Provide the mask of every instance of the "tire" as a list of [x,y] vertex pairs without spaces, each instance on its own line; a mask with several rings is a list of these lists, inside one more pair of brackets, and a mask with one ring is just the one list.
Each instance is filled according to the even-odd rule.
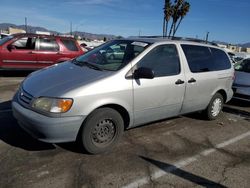
[[83,125],[82,129],[80,133],[80,138],[83,146],[86,151],[91,154],[99,154],[107,151],[111,149],[120,139],[123,133],[124,129],[124,122],[122,117],[119,112],[111,108],[101,108],[96,110],[88,116],[86,120]]
[[209,120],[214,120],[220,115],[223,108],[224,100],[223,96],[219,93],[216,93],[211,100],[207,108],[204,112],[205,117]]

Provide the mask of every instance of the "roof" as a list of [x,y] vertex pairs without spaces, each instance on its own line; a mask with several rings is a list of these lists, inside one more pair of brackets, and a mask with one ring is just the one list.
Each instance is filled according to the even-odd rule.
[[143,42],[152,43],[168,41],[181,42],[190,42],[196,44],[203,44],[207,45],[219,47],[218,46],[216,43],[211,42],[198,39],[190,38],[174,37],[172,37],[168,38],[170,37],[154,36],[143,36],[141,37],[130,37],[129,39],[138,41]]
[[15,34],[11,34],[14,36],[33,36],[48,37],[62,38],[69,39],[75,39],[72,37],[65,36],[55,35],[51,35],[41,34],[27,33],[19,33]]

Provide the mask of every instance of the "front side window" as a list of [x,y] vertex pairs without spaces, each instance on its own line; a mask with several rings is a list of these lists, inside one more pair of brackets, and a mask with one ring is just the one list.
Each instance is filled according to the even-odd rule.
[[137,67],[137,68],[142,67],[149,68],[153,70],[154,74],[155,77],[159,77],[177,75],[180,73],[180,63],[177,49],[175,45],[171,44],[166,44],[168,45],[161,45],[156,47],[143,57],[143,59],[138,62]]
[[12,42],[13,47],[17,50],[34,50],[35,48],[36,38],[34,37],[24,37],[22,38],[21,38],[17,40],[13,43]]
[[114,40],[106,43],[94,49],[75,59],[75,64],[84,66],[95,67],[96,69],[113,71],[117,71],[124,67],[125,66],[132,60],[148,47],[151,44],[144,42],[140,42],[129,40]]
[[59,51],[59,47],[55,39],[53,38],[40,38],[39,41],[39,50],[42,51]]

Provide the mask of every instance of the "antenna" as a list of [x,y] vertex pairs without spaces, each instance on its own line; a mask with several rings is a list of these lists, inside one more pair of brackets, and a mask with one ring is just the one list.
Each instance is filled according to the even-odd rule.
[[25,29],[26,33],[28,32],[27,29],[28,31],[27,26],[27,17],[25,17]]

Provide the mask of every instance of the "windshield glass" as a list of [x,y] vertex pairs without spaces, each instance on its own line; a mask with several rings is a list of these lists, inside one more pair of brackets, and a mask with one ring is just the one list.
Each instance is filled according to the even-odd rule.
[[133,41],[131,40],[114,40],[106,43],[96,48],[77,58],[73,63],[84,66],[85,64],[89,67],[95,67],[95,68],[100,70],[117,71],[124,67],[126,65],[133,59],[146,49],[149,45],[149,43]]
[[237,71],[250,73],[250,59],[246,59],[242,61],[243,62],[237,63],[235,65],[235,70]]
[[12,39],[14,37],[10,35],[11,36],[8,36],[2,39],[0,39],[0,45],[2,45],[6,42]]

